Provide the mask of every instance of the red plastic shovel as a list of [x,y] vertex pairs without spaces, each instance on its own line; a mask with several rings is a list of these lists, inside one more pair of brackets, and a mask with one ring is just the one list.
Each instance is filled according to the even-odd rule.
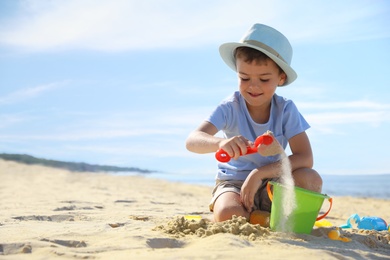
[[[253,146],[249,146],[247,149],[247,153],[245,155],[256,153],[258,152],[257,150],[258,148],[261,144],[268,145],[272,144],[273,140],[273,138],[269,135],[262,135],[258,137],[257,137],[255,141]],[[220,149],[216,152],[215,157],[219,162],[229,162],[231,158],[223,149]]]

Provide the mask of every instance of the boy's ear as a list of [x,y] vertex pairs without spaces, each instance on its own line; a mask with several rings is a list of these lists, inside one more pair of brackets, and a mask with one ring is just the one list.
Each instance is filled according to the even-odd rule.
[[281,74],[281,77],[278,85],[281,86],[284,84],[287,78],[287,76],[283,71]]

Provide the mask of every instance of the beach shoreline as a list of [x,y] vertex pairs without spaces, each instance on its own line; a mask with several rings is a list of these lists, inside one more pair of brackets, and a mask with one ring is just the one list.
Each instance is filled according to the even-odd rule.
[[[333,227],[314,229],[311,235],[299,234],[286,234],[267,230],[252,236],[218,233],[202,237],[195,234],[169,234],[155,227],[167,226],[173,219],[187,215],[202,215],[207,218],[211,215],[208,208],[212,187],[174,182],[142,176],[128,176],[98,173],[80,173],[34,165],[26,165],[0,160],[0,199],[2,207],[0,214],[0,258],[11,259],[77,258],[94,259],[128,259],[134,257],[141,259],[231,259],[244,256],[249,259],[261,257],[300,259],[305,257],[327,259],[390,259],[390,231],[366,231],[355,229],[345,229],[341,231],[342,235],[351,239],[348,243],[328,239],[327,233]],[[362,216],[378,216],[390,222],[390,200],[384,199],[346,197],[333,197],[333,207],[326,219],[335,226],[343,225],[351,215],[356,213]]]

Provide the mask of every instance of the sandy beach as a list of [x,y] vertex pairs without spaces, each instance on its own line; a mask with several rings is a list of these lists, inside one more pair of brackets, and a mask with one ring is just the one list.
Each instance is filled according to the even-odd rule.
[[[55,258],[74,259],[235,259],[245,257],[245,259],[377,259],[390,259],[390,231],[370,231],[355,229],[342,229],[341,235],[350,239],[351,243],[328,239],[327,233],[335,227],[314,228],[312,234],[288,234],[244,223],[225,223],[225,229],[220,229],[217,233],[215,224],[203,221],[202,227],[182,218],[186,215],[202,215],[204,220],[212,215],[208,212],[211,187],[178,183],[138,176],[117,176],[108,174],[80,173],[40,166],[24,165],[13,162],[0,160],[0,259],[51,259]],[[357,198],[351,197],[334,197],[333,207],[326,220],[337,226],[345,223],[349,216],[357,212],[360,216],[378,216],[390,223],[390,199]],[[239,225],[237,233],[229,231],[229,225]]]

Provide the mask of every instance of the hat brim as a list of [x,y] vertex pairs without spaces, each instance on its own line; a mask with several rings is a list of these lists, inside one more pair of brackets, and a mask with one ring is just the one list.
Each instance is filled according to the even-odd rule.
[[245,43],[238,43],[233,42],[229,43],[226,43],[221,45],[219,49],[220,54],[225,63],[232,69],[237,72],[236,65],[236,61],[234,55],[235,49],[239,47],[247,47],[252,48],[258,50],[262,52],[275,62],[285,73],[287,76],[287,78],[285,82],[282,86],[286,86],[290,84],[294,81],[296,80],[297,76],[296,72],[285,62],[273,54],[266,50],[257,46]]

